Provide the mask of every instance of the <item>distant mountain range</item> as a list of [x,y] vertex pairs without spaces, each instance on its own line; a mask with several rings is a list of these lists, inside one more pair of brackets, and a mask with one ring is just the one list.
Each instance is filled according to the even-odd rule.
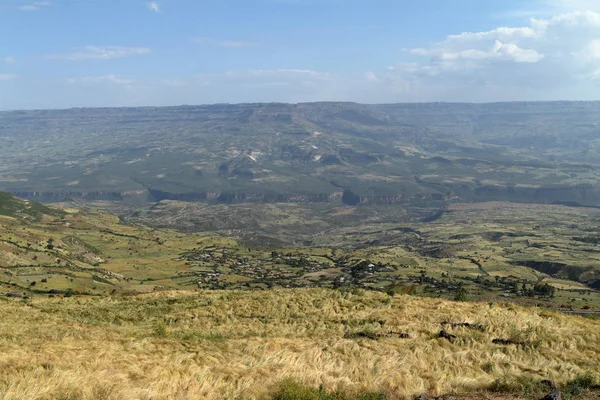
[[337,202],[349,204],[437,204],[449,201],[507,200],[548,203],[557,202],[592,205],[600,205],[600,102],[530,102],[526,103],[452,104],[445,103],[369,105],[348,103],[259,104],[17,111],[0,113],[0,189],[40,201],[58,201],[68,197],[146,202],[168,199],[217,203],[262,202]]

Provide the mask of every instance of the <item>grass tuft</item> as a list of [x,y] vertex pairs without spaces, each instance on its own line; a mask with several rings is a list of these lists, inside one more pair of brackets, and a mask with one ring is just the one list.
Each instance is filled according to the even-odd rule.
[[[435,396],[493,389],[504,392],[542,394],[549,388],[540,386],[541,379],[550,379],[574,394],[596,383],[600,369],[600,324],[596,321],[556,313],[550,318],[539,315],[538,311],[511,304],[496,304],[491,310],[487,303],[459,302],[395,295],[391,305],[385,304],[388,294],[360,290],[355,294],[323,289],[277,289],[266,291],[222,291],[164,292],[135,296],[50,298],[34,297],[24,303],[17,299],[0,300],[0,397],[7,400],[52,399],[86,400],[155,399],[236,399],[399,400],[425,393]],[[450,325],[444,326],[456,341],[438,340],[441,321],[456,321],[486,326],[484,331]],[[540,341],[540,346],[505,345],[492,343],[494,338],[509,338],[513,336],[528,342]],[[280,384],[287,377],[299,378],[301,383],[290,381]],[[409,338],[400,337],[399,332],[409,332]]]
[[578,396],[584,393],[584,392],[597,386],[597,382],[595,377],[590,373],[586,373],[577,376],[577,377],[570,381],[565,385],[564,394],[567,399],[574,396]]
[[388,400],[387,396],[383,393],[371,392],[362,392],[350,391],[342,388],[332,392],[327,391],[321,386],[318,388],[314,388],[292,379],[288,379],[281,383],[279,389],[272,398],[274,400]]
[[547,391],[547,387],[543,384],[541,379],[529,374],[524,374],[516,376],[512,375],[504,376],[496,379],[493,383],[490,388],[492,392],[513,394],[520,395],[527,397],[538,395]]

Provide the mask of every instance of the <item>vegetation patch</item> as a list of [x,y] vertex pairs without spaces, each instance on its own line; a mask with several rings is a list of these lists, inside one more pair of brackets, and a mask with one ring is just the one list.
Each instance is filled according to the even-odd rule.
[[285,380],[279,387],[277,391],[272,397],[273,400],[388,400],[388,398],[384,393],[355,391],[340,389],[333,391],[327,391],[321,386],[318,388],[311,387],[294,380]]

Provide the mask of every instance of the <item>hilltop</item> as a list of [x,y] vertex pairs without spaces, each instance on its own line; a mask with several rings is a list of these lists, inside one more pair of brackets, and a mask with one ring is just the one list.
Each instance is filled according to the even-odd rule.
[[39,203],[27,201],[5,192],[0,192],[0,217],[9,217],[25,221],[39,221],[44,217],[61,217],[65,215],[63,211],[45,206]]
[[173,292],[122,297],[13,300],[0,298],[0,392],[6,400],[31,400],[70,399],[85,400],[150,399],[278,399],[283,400],[326,399],[325,392],[346,390],[347,395],[338,394],[336,399],[405,399],[422,394],[433,396],[476,392],[469,398],[485,398],[484,391],[539,397],[550,390],[539,383],[544,379],[554,380],[569,398],[595,398],[587,391],[600,380],[600,325],[598,321],[509,304],[459,303],[371,292],[297,289],[293,290]]

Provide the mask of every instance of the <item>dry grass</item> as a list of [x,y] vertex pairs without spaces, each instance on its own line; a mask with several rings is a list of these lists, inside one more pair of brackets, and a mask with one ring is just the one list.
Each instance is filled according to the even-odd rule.
[[[322,385],[327,391],[341,388],[384,392],[393,400],[426,392],[436,394],[487,389],[497,381],[507,382],[525,376],[532,380],[549,379],[564,383],[584,374],[597,374],[600,369],[600,322],[507,304],[456,303],[405,296],[388,297],[380,293],[304,289],[257,292],[171,292],[119,298],[68,298],[20,300],[0,299],[0,400],[177,399],[268,399],[284,379],[293,378],[315,387]],[[454,343],[436,337],[444,320],[482,324],[486,329],[482,332],[466,328],[449,329],[457,338]],[[412,338],[346,339],[344,333],[359,331],[385,334],[391,331],[408,333]],[[492,338],[509,338],[529,342],[525,347],[493,345]]]

